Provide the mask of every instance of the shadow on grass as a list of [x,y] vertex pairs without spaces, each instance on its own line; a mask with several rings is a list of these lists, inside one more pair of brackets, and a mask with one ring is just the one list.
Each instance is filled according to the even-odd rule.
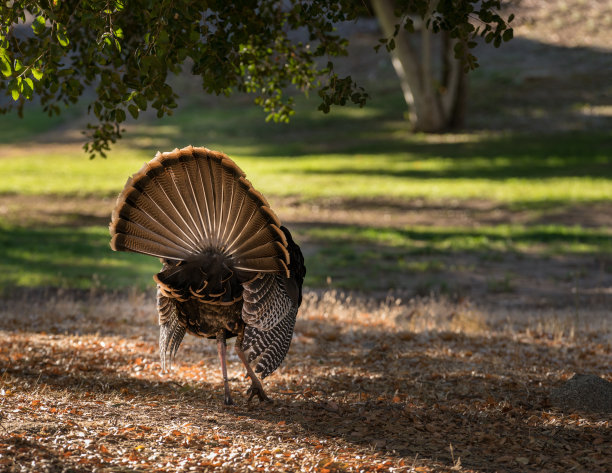
[[[461,256],[475,259],[459,272],[466,274],[472,272],[469,266],[483,261],[528,258],[532,263],[561,255],[569,261],[591,256],[601,260],[605,271],[609,271],[610,233],[606,230],[557,225],[528,227],[503,225],[480,228],[419,227],[403,228],[321,222],[292,223],[295,236],[302,244],[307,257],[308,272],[305,285],[313,287],[326,287],[331,276],[333,285],[346,289],[373,290],[403,286],[407,278],[427,274],[437,274],[442,280],[445,273],[456,272]],[[108,245],[109,239],[106,227],[64,227],[28,228],[4,226],[0,235],[3,257],[0,263],[0,282],[4,287],[25,286],[50,286],[85,289],[99,287],[118,289],[128,287],[153,288],[152,276],[159,271],[160,265],[156,258],[128,253],[112,252]],[[429,261],[414,261],[420,257]]]
[[2,249],[0,284],[4,286],[45,286],[49,285],[58,287],[87,288],[98,285],[114,288],[131,286],[136,287],[146,287],[151,285],[152,277],[159,269],[160,265],[157,259],[135,254],[113,252],[109,246],[108,230],[104,227],[91,227],[79,228],[65,227],[27,228],[11,226],[3,226],[0,235],[0,245]]
[[504,279],[506,292],[516,292],[515,281],[519,278],[529,294],[541,290],[540,295],[549,297],[555,285],[560,294],[565,292],[558,283],[546,288],[547,282],[540,279],[534,287],[535,280],[542,278],[547,280],[567,278],[579,268],[593,280],[583,284],[608,286],[612,277],[612,249],[609,232],[604,229],[591,230],[580,228],[556,226],[531,228],[527,227],[451,228],[393,228],[335,224],[315,225],[308,223],[295,225],[299,237],[307,243],[307,260],[309,264],[308,283],[314,286],[325,286],[326,282],[336,287],[361,290],[403,289],[413,291],[417,294],[442,291],[454,295],[489,292],[495,288],[496,281]]
[[546,245],[555,244],[566,244],[568,253],[574,252],[572,245],[585,245],[586,252],[601,252],[606,253],[612,251],[610,243],[610,233],[605,229],[591,229],[558,225],[543,225],[532,227],[501,225],[493,227],[476,228],[428,227],[401,228],[346,224],[334,224],[330,223],[320,224],[310,222],[296,225],[301,234],[318,240],[322,243],[338,240],[345,242],[388,245],[402,248],[409,253],[450,253],[460,251],[486,252],[491,250],[520,251],[521,246],[540,244]]
[[[398,155],[384,157],[382,165],[375,169],[357,169],[351,166],[351,157],[346,157],[346,164],[335,168],[311,169],[303,171],[305,174],[340,175],[375,175],[400,178],[437,179],[470,179],[505,180],[514,178],[529,179],[537,179],[561,177],[575,177],[612,178],[612,159],[608,152],[612,145],[612,134],[606,133],[595,134],[589,133],[568,133],[560,135],[531,135],[523,134],[496,136],[482,136],[474,143],[406,143],[396,149],[385,149],[384,153],[397,153]],[[441,160],[437,169],[427,169],[427,159]],[[357,154],[369,154],[365,152],[354,150]]]
[[[610,159],[608,151],[612,138],[609,132],[611,120],[609,114],[588,119],[588,107],[612,105],[607,90],[609,79],[605,73],[611,65],[610,54],[599,49],[562,47],[517,37],[505,47],[513,50],[516,60],[506,67],[480,68],[474,72],[470,112],[485,129],[511,131],[503,136],[484,134],[482,143],[453,143],[427,144],[423,138],[411,135],[405,119],[406,106],[397,81],[387,79],[395,76],[391,67],[377,71],[379,76],[366,85],[372,98],[364,109],[336,107],[327,116],[316,111],[318,100],[297,99],[297,112],[288,125],[266,124],[263,119],[264,115],[257,107],[245,107],[246,100],[212,101],[193,95],[174,117],[129,131],[126,139],[152,140],[153,152],[163,145],[156,140],[166,141],[166,146],[177,147],[177,142],[244,149],[244,154],[279,157],[341,153],[354,154],[407,153],[422,153],[426,156],[458,158],[509,156],[535,166],[536,170],[520,169],[506,175],[532,176],[537,175],[597,175],[598,169],[610,177],[610,170],[602,167]],[[581,171],[579,163],[560,164],[557,174],[547,166],[538,167],[538,160],[547,157],[582,157],[586,169]],[[534,73],[532,61],[523,62],[525,50],[540,59],[543,67]],[[567,71],[556,73],[557,62],[547,63],[552,57],[562,62]],[[466,168],[462,172],[480,175],[487,170]],[[515,133],[511,130],[538,130],[537,134]],[[367,50],[373,61],[379,62],[382,56]],[[585,63],[593,64],[591,73],[585,73]],[[591,163],[596,156],[608,160],[600,163]],[[562,130],[574,130],[565,136]],[[557,123],[564,123],[554,131]]]
[[[399,131],[406,125],[394,116],[372,113],[362,117],[350,114],[339,114],[339,118],[323,117],[308,119],[297,117],[291,124],[272,129],[240,110],[220,112],[221,116],[213,113],[208,117],[199,110],[186,109],[179,118],[186,126],[152,126],[131,133],[129,139],[137,141],[151,137],[154,148],[151,153],[163,147],[164,135],[167,142],[166,147],[190,144],[203,145],[236,154],[279,159],[284,164],[304,156],[311,160],[320,155],[322,168],[303,171],[307,174],[364,174],[404,178],[409,177],[425,179],[444,178],[477,178],[499,180],[515,178],[580,177],[612,178],[612,159],[608,152],[612,144],[612,134],[605,131],[585,131],[529,134],[511,132],[500,134],[483,133],[455,137],[448,142],[443,136],[430,138]],[[371,169],[359,169],[353,166],[355,157],[361,155],[381,155],[381,166]],[[336,168],[330,168],[324,163],[331,155],[340,162]],[[433,170],[422,165],[431,159],[442,160]],[[202,140],[202,130],[206,130],[214,138]],[[236,129],[244,130],[236,135]]]

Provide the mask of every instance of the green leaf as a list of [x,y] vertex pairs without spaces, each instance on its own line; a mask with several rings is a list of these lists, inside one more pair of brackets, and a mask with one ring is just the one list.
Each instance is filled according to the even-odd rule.
[[116,112],[116,121],[120,123],[126,120],[126,115],[125,111],[121,109],[117,109]]
[[22,63],[19,59],[15,59],[13,64],[13,68],[15,72],[15,73],[19,74],[24,68]]
[[133,100],[140,110],[146,110],[147,108],[147,102],[146,98],[142,95],[141,94],[138,94],[134,95]]
[[44,17],[42,16],[38,16],[33,20],[32,25],[32,29],[36,35],[40,35],[41,34],[45,31],[46,27],[46,21]]
[[9,91],[10,89],[13,100],[17,101],[18,100],[20,96],[19,87],[18,81],[16,79],[12,79],[9,83],[8,85],[8,89]]
[[64,30],[58,30],[56,34],[57,40],[58,38],[59,44],[63,47],[67,47],[69,44],[69,40]]
[[43,76],[43,72],[41,70],[34,68],[32,68],[31,72],[33,77],[37,80],[39,81],[41,80]]
[[137,119],[139,115],[139,109],[136,105],[132,104],[131,103],[128,107],[128,110],[131,115],[134,119]]
[[32,79],[28,77],[24,79],[21,83],[23,96],[27,99],[32,99],[33,89],[33,83]]
[[13,71],[12,70],[10,58],[6,50],[4,49],[0,49],[0,71],[5,77],[9,77],[11,76]]

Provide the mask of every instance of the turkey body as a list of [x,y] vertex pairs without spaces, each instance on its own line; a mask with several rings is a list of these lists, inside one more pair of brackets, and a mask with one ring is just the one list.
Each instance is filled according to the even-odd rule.
[[160,153],[129,180],[119,197],[110,224],[112,250],[137,252],[161,258],[162,270],[154,276],[157,285],[157,306],[160,328],[160,354],[163,370],[173,360],[185,333],[216,340],[224,382],[226,404],[232,404],[226,368],[226,339],[237,337],[235,348],[252,382],[249,400],[256,395],[261,400],[267,400],[261,381],[280,365],[289,349],[298,309],[302,298],[302,285],[306,270],[302,254],[287,228],[282,226],[262,195],[255,191],[238,166],[225,155],[203,148],[190,147],[168,153]]

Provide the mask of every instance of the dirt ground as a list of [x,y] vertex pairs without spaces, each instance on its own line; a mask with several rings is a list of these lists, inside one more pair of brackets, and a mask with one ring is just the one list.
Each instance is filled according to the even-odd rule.
[[551,404],[551,392],[576,372],[597,372],[612,363],[609,328],[601,314],[577,320],[571,311],[488,311],[465,302],[420,298],[406,303],[392,299],[375,302],[328,292],[307,292],[289,355],[280,369],[264,381],[273,403],[246,403],[246,383],[238,357],[230,355],[230,380],[236,405],[226,408],[222,403],[222,383],[213,342],[186,337],[173,370],[162,375],[158,359],[153,294],[35,293],[24,292],[0,303],[0,364],[0,471],[83,472],[174,471],[316,471],[324,473],[358,471],[418,472],[441,471],[608,471],[612,461],[609,414],[567,411]]

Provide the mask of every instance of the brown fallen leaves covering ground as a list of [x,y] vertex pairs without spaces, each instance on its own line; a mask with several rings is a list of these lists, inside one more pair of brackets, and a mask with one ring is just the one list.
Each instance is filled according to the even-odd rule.
[[412,471],[610,471],[612,460],[611,420],[610,415],[562,412],[549,404],[549,392],[577,372],[592,372],[611,379],[612,351],[605,311],[597,308],[583,313],[523,311],[479,308],[466,301],[431,299],[368,301],[329,292],[307,292],[290,353],[281,368],[264,382],[274,403],[247,405],[245,393],[248,385],[237,357],[232,355],[229,366],[235,406],[222,405],[222,386],[214,342],[187,336],[172,372],[160,374],[153,294],[64,293],[32,291],[5,298],[0,302],[0,471],[80,472],[175,471],[317,471],[323,473],[369,471],[407,472]]

